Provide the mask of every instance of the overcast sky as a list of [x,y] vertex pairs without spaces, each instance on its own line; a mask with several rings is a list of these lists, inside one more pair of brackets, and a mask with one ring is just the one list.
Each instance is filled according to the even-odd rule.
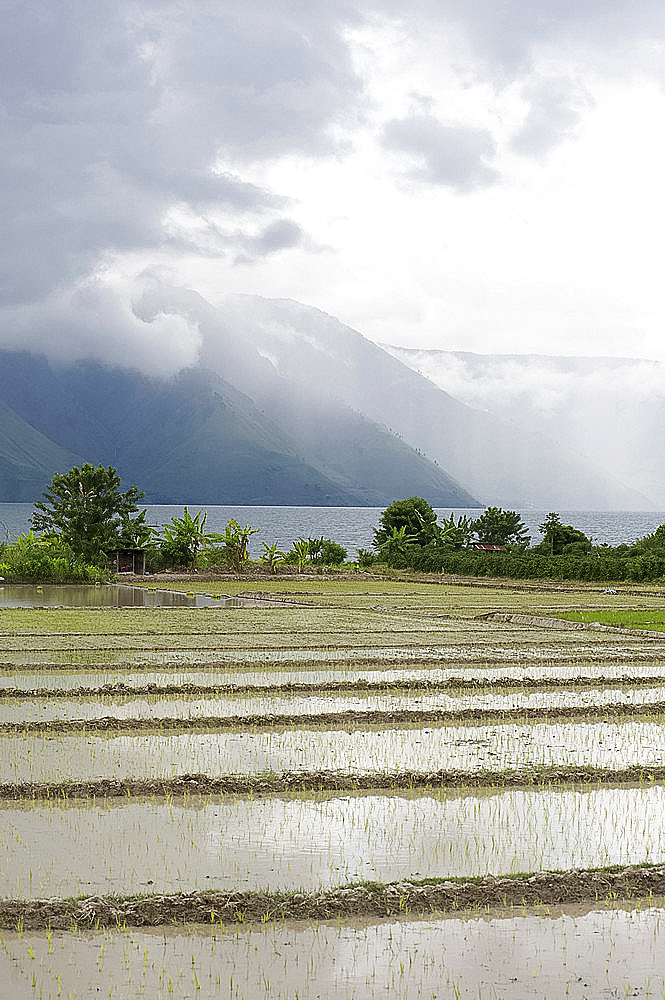
[[188,285],[216,304],[230,291],[292,298],[329,312],[373,340],[406,346],[484,352],[599,354],[665,359],[665,253],[665,4],[660,0],[391,0],[294,0],[95,4],[87,0],[4,0],[2,5],[0,143],[3,207],[0,344],[40,346],[64,356],[94,355],[137,363],[157,353],[167,368],[194,360],[198,333],[182,316],[140,320],[131,308],[147,284]]

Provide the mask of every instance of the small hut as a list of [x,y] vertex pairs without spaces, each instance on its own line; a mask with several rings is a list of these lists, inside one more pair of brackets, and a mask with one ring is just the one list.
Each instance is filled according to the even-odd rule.
[[145,550],[140,548],[118,548],[107,552],[110,570],[116,574],[127,573],[141,575],[145,575]]

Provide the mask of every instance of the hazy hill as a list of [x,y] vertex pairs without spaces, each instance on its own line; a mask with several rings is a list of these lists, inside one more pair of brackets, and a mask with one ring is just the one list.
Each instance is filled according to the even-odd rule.
[[636,488],[601,454],[595,462],[579,452],[575,435],[546,435],[527,413],[517,418],[485,413],[458,400],[360,334],[318,310],[291,301],[234,295],[216,309],[192,292],[178,289],[159,289],[138,304],[137,313],[148,318],[161,311],[186,316],[200,326],[202,363],[248,391],[256,403],[299,440],[305,429],[326,426],[327,415],[338,406],[350,407],[399,434],[407,444],[422,451],[481,501],[514,508],[527,507],[559,509],[653,509],[654,501]]
[[75,464],[76,456],[65,448],[60,447],[32,426],[0,400],[0,499],[19,501],[32,501],[42,491],[44,482],[49,480],[52,474],[49,470],[65,470]]
[[665,365],[645,359],[565,357],[534,355],[491,355],[386,347],[389,353],[465,403],[513,423],[526,421],[541,434],[559,442],[571,441],[584,461],[594,466],[601,465],[648,497],[657,509],[665,508]]
[[[23,353],[0,353],[0,397],[11,433],[0,439],[0,499],[34,499],[55,472],[81,460],[117,465],[124,482],[138,484],[153,502],[355,505],[383,505],[400,496],[422,495],[437,507],[464,507],[490,503],[517,509],[654,509],[662,493],[655,488],[662,463],[659,448],[650,465],[644,460],[639,477],[626,461],[615,461],[619,450],[589,446],[588,427],[578,425],[580,411],[563,403],[547,417],[544,404],[551,396],[518,387],[529,373],[522,362],[474,361],[472,356],[384,349],[323,312],[291,301],[234,295],[216,307],[186,289],[156,287],[133,306],[137,316],[147,321],[160,314],[184,316],[200,337],[200,363],[168,380],[88,362],[57,366]],[[623,442],[636,441],[645,423],[632,411],[625,421]],[[662,409],[648,410],[655,431],[662,427]],[[498,369],[503,370],[503,398],[492,381]],[[563,375],[552,371],[552,386]]]
[[372,421],[344,407],[335,407],[325,428],[305,428],[295,437],[255,406],[250,398],[213,372],[200,368],[185,370],[169,381],[86,362],[67,367],[52,367],[45,359],[22,353],[0,352],[0,401],[14,422],[5,421],[5,436],[0,438],[0,500],[35,499],[54,473],[84,461],[116,465],[125,484],[138,484],[151,502],[336,505],[382,505],[414,488],[438,505],[474,504],[475,500],[432,463]]

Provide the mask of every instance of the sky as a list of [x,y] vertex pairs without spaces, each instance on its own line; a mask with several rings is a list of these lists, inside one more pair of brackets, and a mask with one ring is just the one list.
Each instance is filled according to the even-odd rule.
[[4,238],[0,247],[0,345],[43,350],[56,358],[93,357],[167,371],[196,360],[198,330],[187,317],[160,314],[145,320],[133,308],[145,290],[176,285],[196,290],[215,305],[232,293],[294,299],[330,313],[378,343],[471,352],[609,355],[665,360],[663,276],[665,219],[665,4],[657,0],[384,0],[369,4],[348,0],[237,0],[92,4],[87,0],[2,0],[0,162]]

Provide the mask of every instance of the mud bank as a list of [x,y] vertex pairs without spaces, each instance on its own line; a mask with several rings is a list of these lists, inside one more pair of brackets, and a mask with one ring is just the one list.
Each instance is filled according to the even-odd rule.
[[468,708],[456,710],[413,710],[367,711],[349,710],[311,714],[259,714],[181,719],[169,717],[137,719],[109,717],[84,720],[78,719],[0,723],[0,734],[10,735],[91,734],[111,734],[124,732],[157,734],[174,733],[241,731],[248,729],[296,728],[346,728],[350,726],[421,724],[455,725],[469,722],[479,725],[529,725],[542,722],[614,722],[618,720],[639,720],[662,721],[665,716],[665,702],[652,702],[644,705],[620,704],[598,706],[526,707],[493,711],[485,708]]
[[212,778],[204,774],[185,774],[166,779],[105,779],[51,783],[0,783],[0,801],[20,799],[107,798],[137,796],[197,794],[270,794],[294,791],[344,791],[455,788],[463,789],[553,786],[582,784],[586,785],[611,786],[665,782],[665,765],[650,767],[633,766],[621,769],[567,766],[563,767],[545,767],[491,771],[481,769],[473,771],[447,770],[432,772],[403,771],[384,774],[375,772],[355,774],[346,774],[334,771],[270,772],[250,775],[232,774]]
[[133,686],[122,682],[106,683],[97,687],[85,686],[65,688],[4,689],[0,694],[3,701],[31,701],[35,699],[66,699],[110,695],[199,695],[278,694],[290,693],[300,694],[344,693],[429,692],[457,690],[482,693],[501,689],[556,691],[561,689],[575,691],[605,687],[622,688],[639,688],[665,685],[665,676],[661,674],[635,676],[625,675],[607,678],[586,675],[566,678],[546,678],[509,676],[481,678],[455,676],[439,679],[420,678],[376,681],[365,679],[313,682],[288,682],[272,684],[217,684],[205,685],[189,683],[175,684],[161,684],[151,683],[141,686]]
[[136,897],[96,896],[78,899],[0,900],[0,928],[34,930],[49,928],[66,930],[106,927],[142,927],[167,925],[262,922],[296,919],[317,920],[433,914],[492,907],[520,907],[540,905],[646,899],[665,893],[665,865],[593,870],[573,870],[566,872],[547,872],[508,878],[499,878],[489,875],[477,880],[448,880],[426,884],[410,881],[387,884],[368,883],[315,893],[201,892]]

